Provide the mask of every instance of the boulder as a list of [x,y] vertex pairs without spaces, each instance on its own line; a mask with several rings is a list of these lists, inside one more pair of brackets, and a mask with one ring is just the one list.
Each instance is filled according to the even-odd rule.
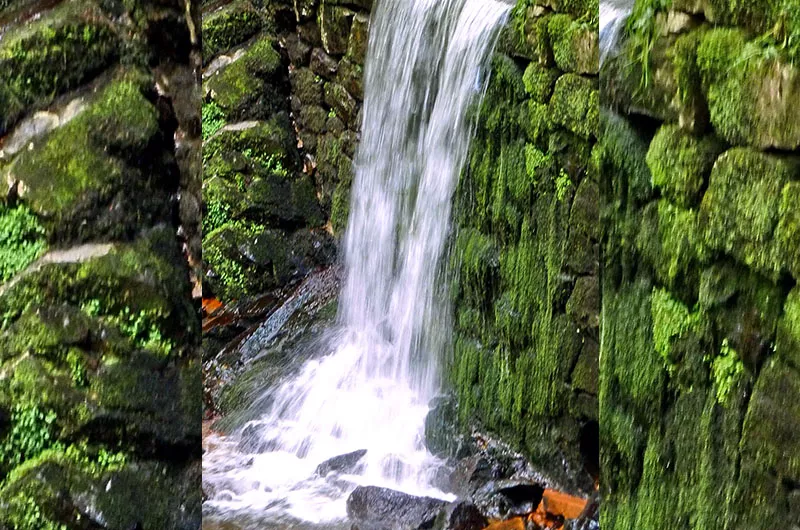
[[333,457],[321,463],[315,470],[315,474],[323,477],[331,473],[349,473],[356,472],[362,459],[367,453],[367,449],[362,449]]
[[347,514],[354,524],[354,528],[361,530],[421,530],[427,528],[431,528],[441,511],[449,504],[445,501],[428,497],[418,497],[390,489],[373,486],[359,486],[352,492],[347,501]]

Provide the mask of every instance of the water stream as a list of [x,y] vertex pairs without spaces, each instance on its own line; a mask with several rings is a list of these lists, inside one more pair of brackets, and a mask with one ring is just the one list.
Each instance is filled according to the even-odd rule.
[[627,19],[633,8],[634,0],[602,0],[600,3],[600,22],[599,26],[600,46],[600,61],[602,65],[610,54],[614,52],[619,41],[621,33]]
[[[472,128],[467,111],[485,92],[490,52],[511,5],[493,0],[378,0],[372,19],[365,75],[362,138],[356,157],[349,223],[344,240],[344,278],[337,323],[323,343],[328,348],[278,387],[269,390],[268,409],[232,436],[216,439],[204,458],[204,479],[212,495],[205,505],[205,520],[280,522],[281,528],[335,523],[344,519],[346,496],[359,484],[381,485],[414,494],[451,498],[448,493],[434,488],[434,478],[442,464],[425,449],[423,435],[428,403],[440,390],[440,362],[449,344],[450,330],[446,292],[437,273],[448,236],[452,196],[467,155]],[[346,474],[317,476],[314,469],[326,459],[357,450],[367,450],[358,468]]]

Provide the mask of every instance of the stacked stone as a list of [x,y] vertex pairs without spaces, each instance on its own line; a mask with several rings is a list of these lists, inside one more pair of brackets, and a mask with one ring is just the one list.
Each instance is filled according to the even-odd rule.
[[[331,81],[340,65],[328,52],[345,54],[355,13],[344,7],[312,4],[297,5],[239,0],[223,5],[211,4],[203,20],[205,72],[204,76],[204,200],[205,204],[203,248],[208,292],[227,300],[255,294],[284,285],[305,275],[313,266],[330,264],[336,251],[327,221],[330,214],[331,195],[338,181],[338,168],[345,165],[341,143],[348,133],[346,126],[356,128],[356,102],[341,85]],[[355,133],[351,133],[349,154],[355,147]]]
[[653,9],[649,2],[637,2],[629,27],[634,28],[603,75],[603,83],[618,113],[604,119],[601,169],[605,206],[603,310],[604,334],[601,371],[601,446],[605,494],[603,524],[616,528],[789,528],[800,519],[800,290],[800,149],[800,70],[797,65],[797,2],[674,2],[670,9]]
[[[0,78],[0,175],[7,186],[0,203],[0,527],[19,530],[106,527],[174,528],[199,525],[200,370],[197,355],[199,323],[192,301],[189,268],[177,232],[191,233],[174,198],[191,187],[192,130],[200,128],[196,102],[172,96],[167,84],[193,81],[191,31],[182,2],[40,2],[14,0],[1,2]],[[184,138],[185,149],[176,146],[176,137]]]
[[598,174],[592,160],[599,125],[597,2],[519,2],[500,38],[485,99],[477,114],[477,126],[468,164],[456,193],[455,212],[456,236],[452,257],[456,328],[454,365],[450,369],[457,392],[462,424],[490,430],[511,443],[566,490],[590,492],[597,469],[597,440],[599,320],[598,249],[599,231]]
[[315,180],[325,215],[330,218],[334,233],[340,234],[346,224],[353,173],[352,165],[361,125],[361,108],[363,100],[363,72],[368,40],[369,16],[373,0],[301,0],[296,0],[294,8],[297,19],[297,31],[284,38],[283,42],[288,51],[291,65],[290,81],[292,86],[291,107],[302,148],[315,170]]

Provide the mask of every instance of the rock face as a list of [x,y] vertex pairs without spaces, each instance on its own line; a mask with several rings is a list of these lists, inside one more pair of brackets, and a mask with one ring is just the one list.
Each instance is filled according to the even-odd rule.
[[[798,499],[798,390],[797,293],[799,242],[797,233],[798,140],[797,48],[767,45],[774,53],[749,53],[759,45],[752,35],[768,33],[778,19],[781,2],[699,2],[675,2],[671,9],[634,9],[631,34],[602,76],[616,104],[617,115],[606,115],[602,128],[603,148],[599,154],[605,220],[603,254],[607,256],[601,289],[604,325],[600,369],[600,439],[603,495],[602,525],[619,529],[648,528],[791,528],[800,518]],[[778,39],[798,34],[797,17],[788,17],[780,26]],[[693,23],[669,26],[681,16]]]
[[[498,44],[483,108],[476,111],[477,126],[468,162],[455,195],[454,216],[456,232],[451,261],[454,270],[455,350],[453,364],[446,369],[456,393],[458,422],[463,432],[473,425],[502,437],[569,489],[590,491],[592,481],[585,469],[580,447],[581,429],[597,419],[599,319],[598,245],[599,239],[599,193],[597,172],[591,158],[599,128],[597,62],[597,5],[590,2],[548,2],[549,7],[535,6],[517,8]],[[430,443],[441,445],[432,422]]]
[[332,472],[339,473],[350,473],[357,469],[359,463],[367,453],[367,450],[363,449],[334,457],[323,462],[316,468],[315,473],[320,476],[325,476]]
[[359,486],[351,494],[347,501],[347,515],[354,522],[354,526],[360,530],[421,530],[425,528],[431,528],[434,522],[448,503],[442,500],[426,497],[417,497],[389,489],[372,486]]
[[0,171],[6,191],[0,202],[0,508],[0,528],[19,530],[107,528],[197,528],[200,524],[200,410],[199,318],[191,296],[190,269],[181,247],[195,260],[199,255],[197,218],[191,207],[199,202],[199,105],[190,56],[193,47],[183,2],[32,2],[21,0],[0,2],[4,35],[0,45],[0,66],[6,74],[0,82]]
[[[323,227],[330,221],[329,231],[339,236],[346,220],[353,158],[360,124],[361,83],[367,38],[369,4],[356,2],[345,5],[332,1],[288,3],[239,0],[224,5],[210,4],[203,13],[204,55],[205,63],[203,120],[204,140],[204,241],[207,291],[227,301],[264,292],[305,276],[313,267],[330,264],[333,240]],[[249,140],[236,141],[246,130],[260,135]]]

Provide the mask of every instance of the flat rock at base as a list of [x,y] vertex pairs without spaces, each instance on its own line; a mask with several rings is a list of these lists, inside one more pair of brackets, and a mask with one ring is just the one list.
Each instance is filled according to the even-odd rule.
[[361,530],[415,530],[425,528],[430,528],[442,510],[449,504],[445,501],[428,497],[418,497],[390,489],[373,486],[359,486],[351,494],[347,501],[347,513],[354,523],[354,528]]
[[329,459],[323,462],[316,468],[315,473],[320,476],[325,476],[332,472],[336,472],[340,473],[353,471],[358,465],[367,452],[366,448],[337,456]]

